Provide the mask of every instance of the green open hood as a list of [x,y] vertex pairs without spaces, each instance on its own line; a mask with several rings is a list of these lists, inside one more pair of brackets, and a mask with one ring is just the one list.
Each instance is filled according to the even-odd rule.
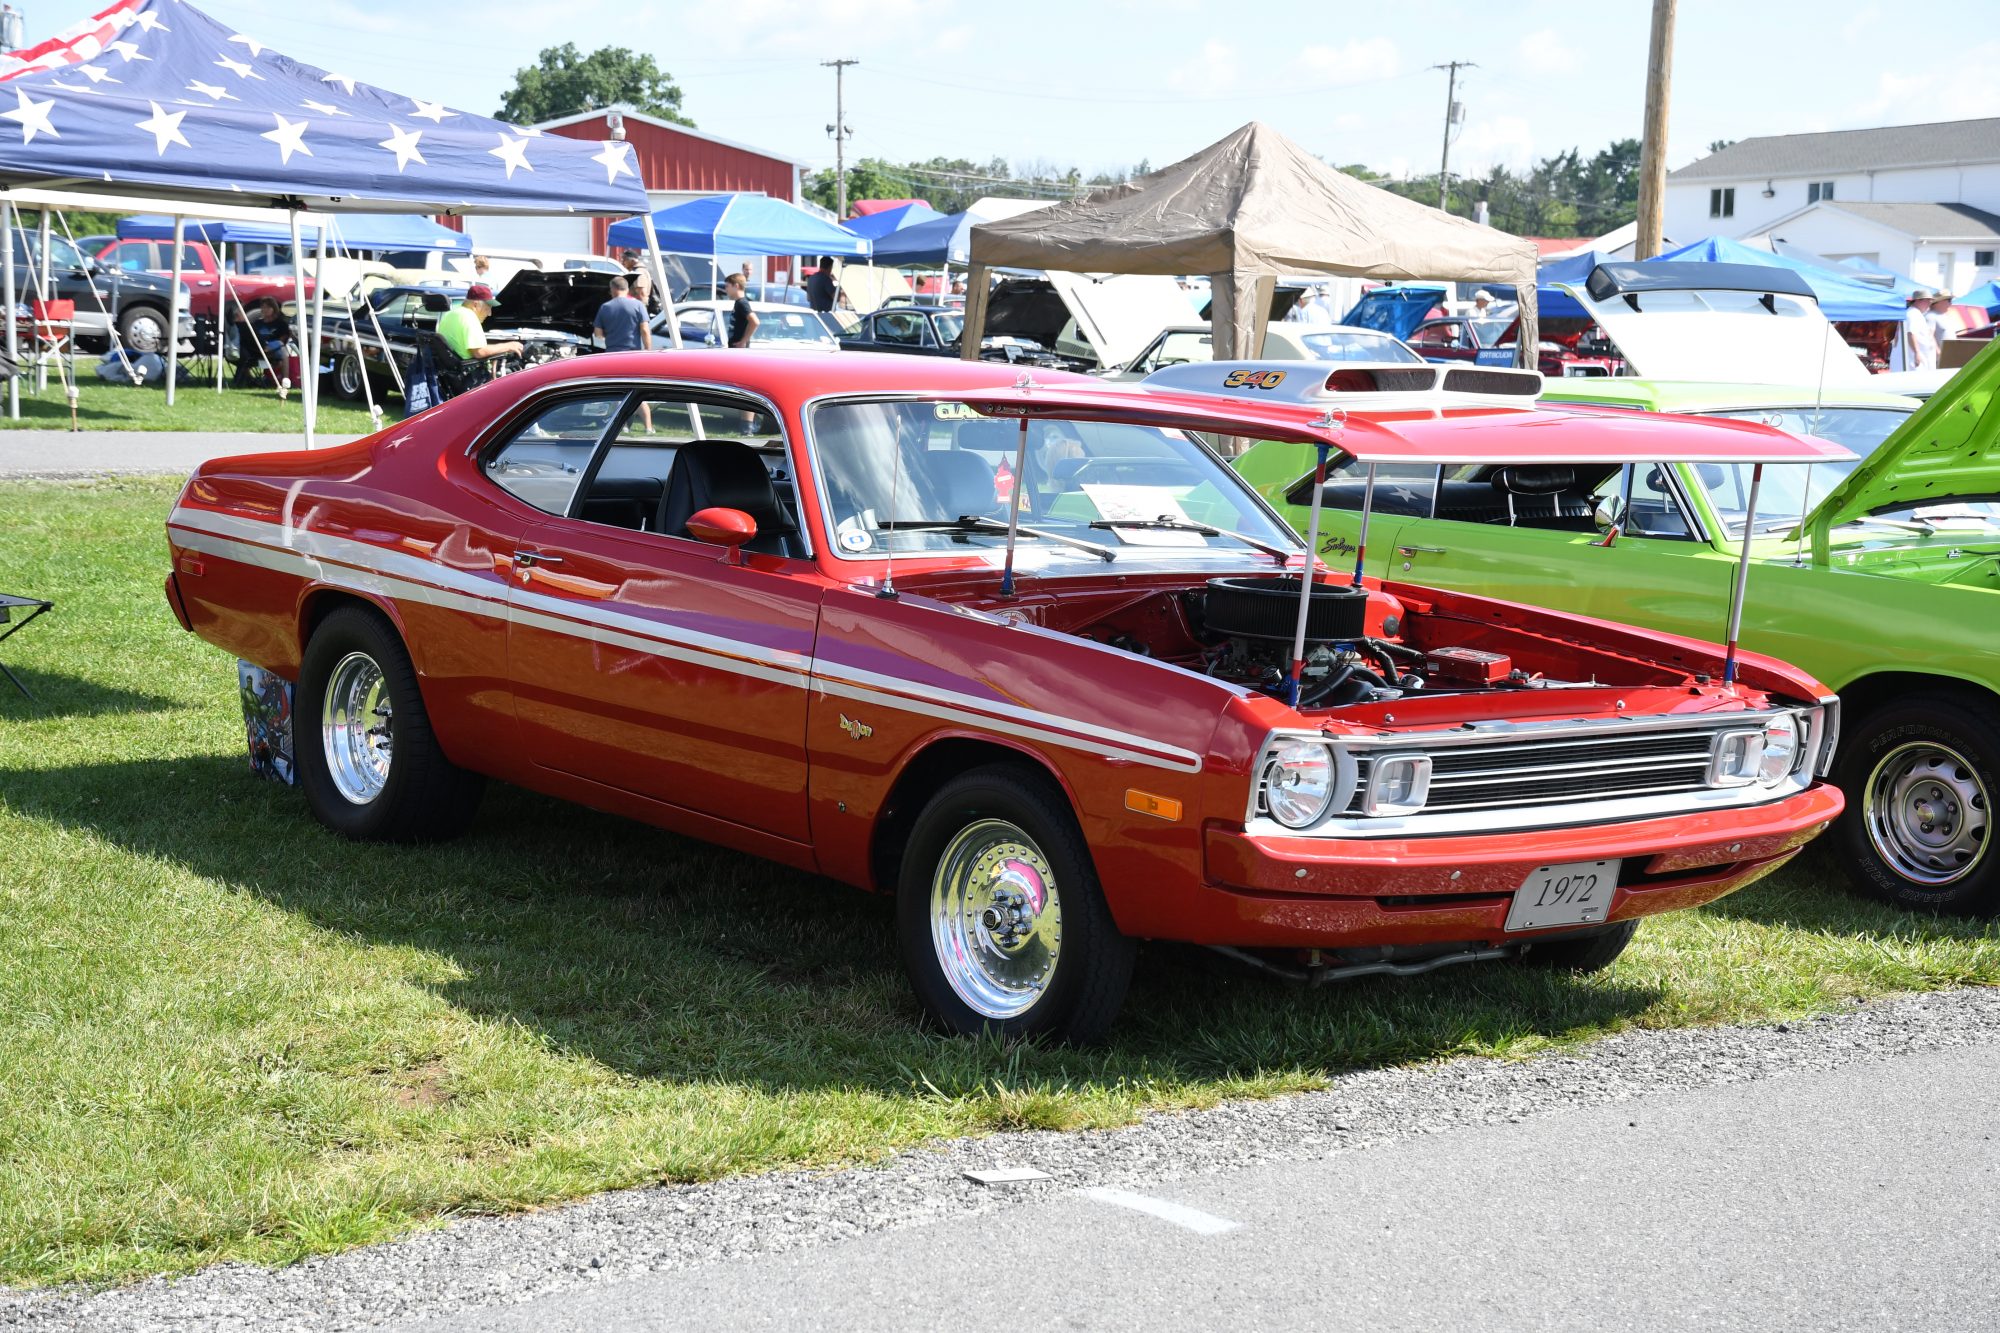
[[1990,344],[1910,417],[1829,494],[1813,515],[1812,526],[1818,534],[1870,513],[1948,501],[2000,498],[2000,356]]

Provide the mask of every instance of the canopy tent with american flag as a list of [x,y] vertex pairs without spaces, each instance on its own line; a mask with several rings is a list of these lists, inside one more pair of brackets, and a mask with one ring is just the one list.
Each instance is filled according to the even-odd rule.
[[[186,202],[194,215],[217,203],[284,208],[379,212],[647,215],[650,206],[628,143],[573,140],[406,96],[289,57],[180,0],[120,0],[91,18],[28,48],[0,55],[0,232],[27,191],[59,191],[100,197],[99,207],[135,211]],[[317,377],[308,371],[304,385],[306,441],[313,442]],[[317,366],[318,306],[304,337],[305,365]],[[0,302],[11,312],[16,298],[13,267],[2,264]],[[6,339],[9,362],[17,359],[14,321],[9,319]],[[18,385],[9,379],[9,414],[18,415]],[[665,271],[654,244],[655,281],[665,290]],[[329,226],[318,232],[320,259],[326,259]],[[167,399],[173,402],[174,373],[169,365]]]

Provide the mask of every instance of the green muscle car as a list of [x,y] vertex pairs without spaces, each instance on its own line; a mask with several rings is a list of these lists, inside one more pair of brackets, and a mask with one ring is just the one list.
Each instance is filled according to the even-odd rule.
[[[1836,775],[1849,800],[1839,833],[1857,885],[1896,904],[1975,915],[2000,910],[2000,854],[1990,847],[2000,771],[2000,355],[1982,355],[1892,431],[1865,413],[1902,412],[1905,402],[1876,400],[1853,385],[1830,391],[1817,419],[1811,390],[1638,386],[1618,380],[1550,385],[1554,393],[1629,406],[1555,409],[1596,412],[1613,429],[1640,416],[1630,406],[1701,407],[1837,437],[1860,457],[1851,462],[1767,467],[1756,507],[1743,646],[1804,666],[1843,696],[1842,739]],[[1749,467],[1661,459],[1657,466],[1379,466],[1366,552],[1367,572],[1411,583],[1481,593],[1714,640],[1723,637],[1751,479]],[[1264,441],[1236,460],[1240,471],[1300,529],[1306,530],[1314,461],[1306,447]],[[1351,466],[1333,470],[1323,490],[1320,551],[1336,569],[1353,564],[1366,478]]]

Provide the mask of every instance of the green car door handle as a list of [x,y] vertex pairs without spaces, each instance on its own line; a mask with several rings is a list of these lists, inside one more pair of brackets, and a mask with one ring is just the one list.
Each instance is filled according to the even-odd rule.
[[1446,554],[1445,548],[1423,545],[1398,545],[1398,553],[1404,556],[1411,556],[1419,553]]

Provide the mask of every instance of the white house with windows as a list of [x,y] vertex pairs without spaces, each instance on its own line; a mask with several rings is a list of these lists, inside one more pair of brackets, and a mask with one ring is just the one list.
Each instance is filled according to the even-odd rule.
[[1857,256],[1927,284],[1960,292],[1996,274],[1996,251],[2000,251],[2000,117],[1974,120],[1751,138],[1738,141],[1669,174],[1664,202],[1665,230],[1678,237],[1726,236],[1744,240],[1781,239],[1834,260]]

